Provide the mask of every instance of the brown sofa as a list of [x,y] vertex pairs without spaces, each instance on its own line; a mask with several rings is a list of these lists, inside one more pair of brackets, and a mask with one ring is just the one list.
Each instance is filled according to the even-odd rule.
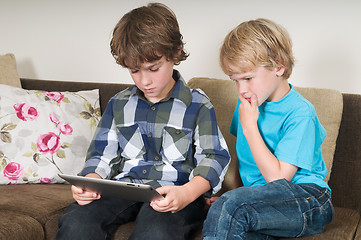
[[[301,93],[315,105],[318,112],[322,111],[320,118],[322,123],[328,124],[328,120],[335,115],[334,111],[341,111],[343,98],[343,110],[339,133],[337,123],[331,123],[333,130],[329,131],[335,138],[334,142],[327,143],[331,148],[322,150],[324,155],[329,155],[332,161],[327,164],[331,173],[328,177],[332,192],[333,201],[335,208],[335,217],[332,223],[327,226],[324,233],[310,237],[306,237],[301,239],[357,239],[361,240],[361,228],[359,224],[361,207],[361,95],[355,94],[342,94],[340,99],[334,99],[325,93],[323,89],[314,89],[299,89]],[[61,184],[26,184],[22,185],[0,185],[0,239],[5,240],[29,240],[54,239],[57,231],[57,218],[73,200],[71,194],[69,185]],[[187,82],[191,87],[203,89],[211,99],[215,107],[219,125],[225,137],[232,156],[232,162],[223,185],[222,191],[226,191],[232,188],[234,172],[236,167],[235,148],[235,138],[229,134],[228,129],[237,98],[237,93],[231,81],[214,79],[196,78]],[[100,102],[103,111],[110,97],[130,85],[123,84],[71,82],[67,81],[52,81],[25,79],[21,79],[22,87],[26,89],[38,89],[50,91],[74,91],[94,89],[100,89]],[[135,223],[130,223],[118,228],[112,239],[127,239]],[[200,239],[201,229],[193,235],[191,239]],[[336,143],[335,151],[332,149]]]

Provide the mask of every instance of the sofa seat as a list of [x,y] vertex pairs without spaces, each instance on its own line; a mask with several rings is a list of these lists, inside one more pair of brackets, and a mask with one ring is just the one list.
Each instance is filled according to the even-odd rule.
[[[40,228],[39,234],[34,236],[31,235],[16,233],[27,238],[18,238],[14,237],[13,239],[33,239],[35,240],[44,239],[44,232],[45,230],[46,239],[55,239],[55,235],[57,230],[57,218],[73,200],[69,184],[24,184],[22,185],[1,185],[0,188],[1,195],[0,206],[0,217],[1,215],[0,228],[2,232],[8,224],[19,224],[19,231],[25,231],[29,228],[33,230],[32,233],[35,233],[34,229]],[[15,216],[7,215],[5,214],[11,212]],[[7,239],[1,237],[1,231],[0,234],[0,239]],[[15,220],[14,218],[19,219],[19,221]],[[5,236],[9,236],[8,232]]]
[[11,211],[1,208],[0,213],[0,239],[9,239],[8,237],[10,235],[12,240],[38,239],[44,239],[44,234],[43,227],[37,220],[32,217],[19,212]]
[[356,210],[338,207],[335,207],[335,213],[334,220],[330,224],[326,226],[324,232],[322,233],[311,236],[299,238],[281,238],[287,240],[293,239],[312,240],[324,239],[333,240],[343,240],[358,239],[354,238],[358,225],[360,221],[360,214]]

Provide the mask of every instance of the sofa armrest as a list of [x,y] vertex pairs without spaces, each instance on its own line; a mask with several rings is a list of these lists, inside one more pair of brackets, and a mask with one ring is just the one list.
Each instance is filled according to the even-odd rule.
[[338,138],[337,138],[335,154],[329,183],[332,190],[332,194],[333,202],[335,206],[355,209],[361,213],[361,132],[361,95],[357,94],[343,94],[343,113]]

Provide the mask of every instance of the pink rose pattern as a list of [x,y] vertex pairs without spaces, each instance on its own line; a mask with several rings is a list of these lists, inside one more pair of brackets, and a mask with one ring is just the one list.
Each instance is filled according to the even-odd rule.
[[49,114],[50,120],[51,122],[55,123],[58,128],[62,134],[67,135],[71,135],[73,131],[73,129],[69,124],[64,122],[60,122],[57,117],[53,114]]
[[40,135],[37,141],[37,146],[39,151],[45,154],[49,153],[52,154],[56,153],[60,148],[61,146],[60,140],[60,136],[52,132],[48,132],[50,133]]
[[[60,132],[59,135],[53,132],[49,132],[45,134],[40,135],[37,140],[36,144],[38,151],[44,154],[49,154],[53,155],[61,148],[60,135],[72,135],[73,129],[68,123],[62,122],[53,114],[49,114],[50,121],[54,123]],[[39,115],[37,109],[25,103],[19,103],[12,105],[15,110],[17,117],[23,121],[32,121],[36,119]],[[25,173],[24,168],[21,164],[15,162],[11,162],[6,165],[3,171],[5,177],[12,181],[16,181],[20,179]],[[46,97],[51,100],[55,101],[59,103],[64,99],[64,95],[60,92],[45,92]],[[48,178],[41,178],[39,183],[50,183],[52,179]],[[56,164],[53,159],[48,160],[55,165],[60,172],[61,171]],[[16,184],[16,182],[11,182],[8,184]],[[37,156],[36,152],[33,157],[33,158]]]
[[37,112],[36,108],[33,107],[25,103],[17,103],[19,104],[14,104],[13,106],[16,112],[18,118],[24,121],[31,121],[35,120],[38,116],[38,112]]
[[6,177],[10,180],[17,180],[24,174],[24,170],[23,166],[18,163],[14,162],[10,162],[4,169],[3,173],[5,177]]
[[58,128],[62,134],[67,135],[71,135],[73,131],[72,127],[67,123],[61,122],[58,124]]
[[40,183],[51,183],[51,179],[49,178],[41,178],[40,181]]
[[60,92],[45,92],[45,94],[49,99],[58,102],[56,103],[60,103],[64,98],[64,94],[63,94]]
[[52,123],[58,124],[59,122],[59,121],[55,115],[51,113],[49,115],[51,122],[54,122]]

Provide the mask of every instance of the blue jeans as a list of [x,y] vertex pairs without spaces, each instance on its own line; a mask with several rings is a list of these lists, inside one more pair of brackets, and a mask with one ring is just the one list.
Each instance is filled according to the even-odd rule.
[[64,214],[60,216],[58,220],[59,228],[56,239],[71,240],[71,239],[78,240],[84,239],[88,240],[109,239],[114,231],[117,229],[119,225],[124,224],[130,221],[136,220],[136,226],[129,239],[155,239],[159,240],[180,239],[184,240],[188,238],[192,232],[199,228],[202,222],[202,216],[204,213],[204,206],[205,202],[202,196],[180,211],[176,213],[165,212],[165,213],[158,212],[152,209],[149,203],[135,202],[122,199],[118,199],[102,198],[86,205],[79,205],[75,202],[68,206]]
[[325,226],[332,221],[333,217],[334,211],[331,201],[330,191],[313,184],[295,184],[282,179],[267,184],[259,187],[241,187],[225,193],[211,206],[204,224],[202,237],[206,240],[247,239],[278,239],[275,237],[298,237],[316,234],[322,232]]

